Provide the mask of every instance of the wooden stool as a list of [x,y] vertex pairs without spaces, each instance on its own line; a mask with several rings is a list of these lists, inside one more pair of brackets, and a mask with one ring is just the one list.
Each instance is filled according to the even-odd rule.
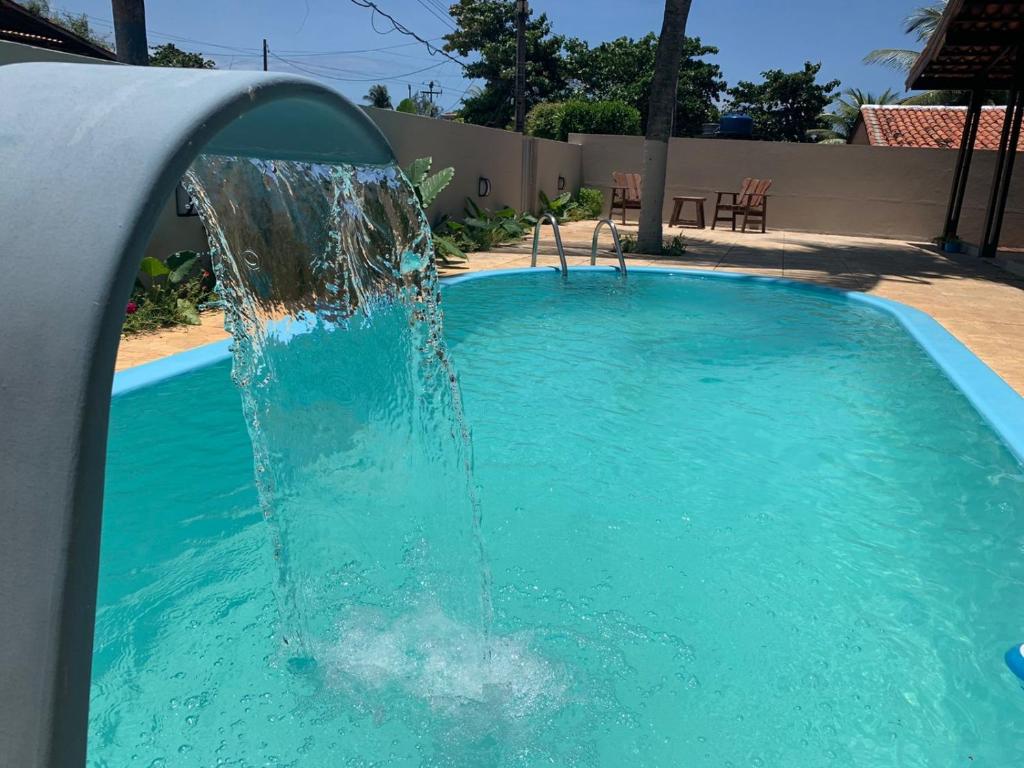
[[[701,229],[705,228],[705,222],[704,205],[706,198],[702,197],[688,196],[673,196],[674,205],[672,214],[669,222],[669,226],[693,226]],[[691,202],[695,204],[696,219],[684,219],[681,217],[683,205]]]

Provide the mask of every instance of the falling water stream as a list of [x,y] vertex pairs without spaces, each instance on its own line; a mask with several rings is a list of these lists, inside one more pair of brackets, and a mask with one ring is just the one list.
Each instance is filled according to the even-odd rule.
[[[461,410],[459,386],[445,347],[429,227],[409,183],[397,167],[358,167],[206,156],[193,167],[188,180],[210,237],[216,273],[233,339],[233,377],[240,390],[253,446],[257,484],[277,563],[283,664],[297,674],[314,675],[372,709],[374,692],[395,689],[449,715],[485,703],[510,711],[529,703],[530,691],[523,692],[524,665],[534,664],[543,678],[544,663],[528,658],[514,640],[491,637],[490,580],[472,471],[472,443]],[[369,557],[361,543],[370,533],[390,543]]]

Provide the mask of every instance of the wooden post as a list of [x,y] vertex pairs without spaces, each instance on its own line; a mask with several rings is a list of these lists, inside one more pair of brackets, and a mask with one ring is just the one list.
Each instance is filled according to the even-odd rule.
[[149,64],[145,17],[144,0],[112,0],[112,10],[115,32],[115,44],[118,61],[127,64],[145,66]]

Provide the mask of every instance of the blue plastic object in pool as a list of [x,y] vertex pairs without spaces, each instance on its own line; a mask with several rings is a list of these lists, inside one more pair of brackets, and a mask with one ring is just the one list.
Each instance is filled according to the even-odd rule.
[[1014,646],[1008,650],[1005,656],[1006,663],[1012,672],[1019,678],[1024,679],[1024,644]]

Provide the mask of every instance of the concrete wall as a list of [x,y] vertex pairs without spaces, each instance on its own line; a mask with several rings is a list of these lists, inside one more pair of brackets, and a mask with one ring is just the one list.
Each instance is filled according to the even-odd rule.
[[[469,197],[484,207],[495,209],[507,206],[520,207],[524,174],[521,136],[505,131],[417,116],[384,109],[368,108],[367,113],[381,129],[391,144],[401,165],[406,168],[417,157],[432,156],[434,171],[447,166],[455,167],[454,180],[429,209],[432,219],[444,213],[461,217],[465,198]],[[489,196],[478,196],[479,177],[489,178],[491,184]]]
[[[668,180],[664,216],[670,215],[671,195],[697,195],[707,197],[707,217],[712,216],[715,190],[737,190],[744,176],[774,179],[768,207],[768,227],[776,229],[927,240],[941,234],[956,155],[953,150],[892,148],[857,145],[822,145],[726,140],[674,139],[670,142]],[[608,198],[612,171],[641,172],[642,137],[572,135],[569,140],[582,145],[583,185],[603,188]],[[974,156],[959,233],[966,241],[979,241],[996,152],[978,150]],[[1001,241],[1008,246],[1024,245],[1024,174],[1018,173],[1011,187]]]
[[[578,144],[539,139],[529,139],[531,148],[533,172],[533,183],[530,198],[530,206],[533,210],[537,204],[539,192],[542,191],[551,199],[564,192],[576,193],[581,185],[582,169],[582,149]],[[560,176],[564,181],[564,188],[559,190],[558,184]]]
[[[525,138],[509,131],[422,117],[385,109],[367,108],[367,112],[389,140],[403,168],[420,156],[433,157],[433,171],[451,165],[455,170],[454,180],[429,209],[432,219],[444,214],[460,217],[467,197],[492,210],[508,206],[523,210],[536,210],[539,189],[551,196],[557,193],[559,175],[565,179],[565,189],[573,193],[578,189],[581,172],[581,147],[562,142]],[[478,193],[480,177],[490,179],[490,195],[481,198]]]

